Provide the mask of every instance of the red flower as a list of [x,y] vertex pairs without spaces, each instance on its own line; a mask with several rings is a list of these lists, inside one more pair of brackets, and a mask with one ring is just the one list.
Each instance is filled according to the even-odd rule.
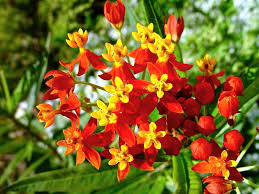
[[117,0],[117,5],[113,3],[109,2],[111,1],[106,1],[105,5],[104,6],[104,14],[106,18],[109,22],[113,24],[113,26],[117,29],[121,29],[122,26],[124,22],[125,10],[124,4],[123,4],[121,0]]
[[223,86],[224,91],[231,91],[235,92],[237,96],[243,96],[244,87],[243,84],[242,79],[238,77],[233,76],[229,76]]
[[213,102],[215,94],[214,89],[208,82],[198,82],[198,83],[194,85],[193,89],[194,91],[194,95],[198,102],[199,102],[204,105],[207,104],[209,104]]
[[192,154],[195,160],[196,159],[203,160],[207,159],[210,155],[212,151],[212,147],[211,143],[210,143],[203,138],[199,138],[197,139],[193,142],[191,143],[190,148],[192,152]]
[[89,61],[95,69],[102,70],[107,68],[107,67],[100,59],[98,59],[102,57],[95,54],[89,50],[85,48],[84,47],[85,42],[86,43],[88,39],[88,34],[86,30],[84,33],[82,29],[79,29],[79,31],[72,34],[68,33],[69,40],[66,40],[69,46],[73,48],[75,48],[79,47],[80,51],[77,57],[74,61],[66,63],[65,63],[61,61],[58,62],[62,65],[70,68],[69,71],[72,72],[76,63],[79,63],[79,70],[77,74],[77,76],[80,76],[86,73],[88,69],[89,65]]
[[234,130],[230,131],[224,134],[224,144],[225,148],[232,150],[236,152],[239,152],[240,150],[241,145],[244,143],[244,139],[240,132],[237,130]]
[[175,17],[173,14],[171,14],[168,19],[166,24],[164,26],[164,30],[166,35],[169,34],[171,35],[171,38],[173,42],[177,43],[180,39],[182,33],[184,29],[184,21],[182,16],[179,17],[177,21]]
[[239,102],[236,93],[232,91],[222,91],[218,99],[217,106],[220,113],[222,115],[228,119],[232,119],[232,116],[238,113]]
[[76,160],[76,165],[78,165],[85,161],[85,157],[95,168],[99,169],[101,164],[101,159],[99,154],[94,148],[93,150],[93,146],[100,146],[104,147],[107,146],[113,141],[114,137],[111,133],[104,133],[92,134],[95,130],[97,126],[97,120],[91,117],[89,121],[82,132],[81,131],[81,130],[77,128],[71,127],[66,130],[62,130],[65,136],[65,140],[58,141],[57,144],[60,146],[66,146],[67,148],[65,152],[65,156],[66,155],[72,154],[76,149],[77,153]]
[[50,89],[44,94],[43,98],[49,100],[60,98],[63,102],[65,98],[69,91],[74,89],[75,81],[73,77],[70,73],[66,73],[62,71],[58,70],[52,70],[48,72],[47,72],[43,79],[45,79],[51,76],[54,76],[46,82],[46,85],[50,87]]
[[216,126],[215,124],[212,116],[201,116],[199,119],[198,124],[197,122],[198,126],[198,131],[207,136],[216,131]]
[[220,77],[224,75],[224,70],[216,74],[206,75],[198,75],[196,78],[198,82],[206,82],[210,83],[213,88],[215,87],[213,86],[217,86],[217,87],[221,84],[219,80],[218,81],[218,77]]
[[118,164],[118,168],[117,175],[118,180],[121,181],[128,175],[130,168],[130,164],[136,168],[137,168],[149,171],[153,170],[153,167],[143,160],[135,158],[135,155],[139,154],[143,152],[143,150],[142,146],[138,145],[131,147],[129,147],[125,144],[121,144],[124,143],[120,141],[120,149],[115,148],[111,148],[106,150],[101,153],[101,155],[111,160],[107,163],[110,165],[114,165]]
[[209,183],[207,184],[205,191],[204,189],[204,194],[218,194],[229,193],[234,190],[235,190],[236,186],[232,181],[224,179],[224,177],[218,176],[210,176],[203,179],[203,184]]
[[192,98],[188,98],[188,99],[184,101],[183,106],[183,108],[185,112],[187,115],[192,117],[193,116],[199,116],[200,112],[201,106],[196,100]]

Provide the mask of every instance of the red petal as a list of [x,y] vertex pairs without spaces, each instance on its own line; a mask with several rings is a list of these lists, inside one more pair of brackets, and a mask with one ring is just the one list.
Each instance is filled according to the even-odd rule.
[[98,75],[101,79],[105,80],[109,80],[112,79],[112,75],[110,73],[109,71],[109,73],[105,73],[100,75]]
[[59,97],[58,93],[52,94],[51,94],[53,90],[54,89],[50,89],[43,95],[43,99],[49,100],[53,100],[59,98]]
[[159,78],[160,78],[163,72],[162,71],[161,65],[162,66],[160,63],[156,62],[158,63],[155,63],[147,62],[147,65],[150,77],[153,73],[154,74]]
[[79,53],[77,57],[74,61],[65,63],[66,62],[59,61],[59,62],[62,66],[69,67],[70,67],[69,72],[72,72],[74,68],[74,66],[78,61],[79,63],[79,61],[81,57],[81,53]]
[[145,170],[150,171],[154,170],[153,166],[151,165],[147,162],[143,160],[138,159],[134,159],[133,162],[129,163],[136,168]]
[[163,117],[159,119],[154,123],[158,126],[157,127],[156,131],[166,131],[167,130],[166,117]]
[[158,103],[158,99],[156,93],[150,93],[152,94],[148,94],[143,100],[140,108],[141,112],[141,114],[148,115],[154,110]]
[[53,70],[49,71],[45,74],[44,79],[49,78],[47,77],[54,76],[55,77],[56,76],[60,76],[60,75],[64,76],[68,76],[67,73],[64,72],[59,70]]
[[166,135],[163,139],[162,137],[160,141],[162,145],[162,147],[165,151],[167,155],[178,155],[180,151],[182,146],[180,142],[177,138],[169,136],[170,135]]
[[90,163],[97,169],[99,170],[101,163],[101,159],[99,154],[96,150],[91,147],[84,147],[84,150],[85,156]]
[[76,109],[76,108],[80,107],[81,103],[77,96],[75,96],[77,95],[73,93],[71,94],[70,94],[66,101],[65,100],[64,104],[61,104],[60,109],[63,113],[64,112]]
[[128,174],[130,169],[130,166],[128,162],[127,165],[125,169],[121,171],[118,167],[117,176],[117,177],[119,181],[119,182],[123,180]]
[[100,57],[94,53],[88,50],[86,51],[86,55],[89,61],[94,68],[100,70],[106,69],[108,67],[99,59]]
[[156,158],[158,151],[154,146],[153,144],[150,148],[146,149],[145,148],[144,154],[145,152],[145,157],[147,161],[150,165],[154,165],[153,164]]
[[77,76],[80,76],[84,74],[88,71],[89,65],[88,59],[86,55],[86,52],[82,53],[82,55],[79,61],[79,70],[77,74]]
[[229,167],[228,169],[230,173],[230,176],[228,178],[229,180],[238,181],[243,181],[243,177],[242,177],[241,173],[239,173],[235,167]]
[[88,136],[88,137],[85,141],[85,142],[87,145],[96,146],[105,147],[110,145],[113,141],[115,137],[115,135],[113,131],[109,131],[109,132],[96,133],[96,134]]
[[210,164],[206,161],[202,161],[198,163],[192,167],[192,170],[197,172],[200,173],[209,173],[211,172],[211,168]]
[[109,159],[112,159],[112,154],[110,154],[109,149],[107,149],[105,150],[100,153],[101,155],[102,156]]
[[87,137],[94,132],[97,127],[97,121],[96,119],[91,117],[88,122],[86,126],[85,127],[82,132],[82,136],[85,138]]
[[117,125],[116,130],[121,139],[126,142],[127,145],[131,147],[132,146],[135,144],[135,137],[133,132],[129,126],[127,124],[123,123],[117,123]]

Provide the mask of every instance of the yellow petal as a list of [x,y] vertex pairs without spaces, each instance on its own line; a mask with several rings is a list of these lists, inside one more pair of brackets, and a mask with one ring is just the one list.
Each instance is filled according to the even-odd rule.
[[121,78],[116,76],[115,79],[115,84],[117,88],[122,88],[124,85],[123,80],[122,82]]
[[151,23],[148,25],[148,30],[149,28],[150,32],[153,32],[153,26],[154,28],[153,23]]
[[96,102],[98,107],[103,110],[103,109],[107,109],[107,107],[101,100],[97,100],[97,102]]
[[116,91],[115,87],[111,85],[107,85],[103,87],[105,88],[104,89],[108,92],[112,94],[114,94]]
[[118,166],[118,167],[121,171],[125,170],[126,166],[127,168],[128,162],[124,161],[121,161]]
[[157,127],[155,123],[153,122],[152,121],[149,125],[150,132],[151,131],[155,131]]

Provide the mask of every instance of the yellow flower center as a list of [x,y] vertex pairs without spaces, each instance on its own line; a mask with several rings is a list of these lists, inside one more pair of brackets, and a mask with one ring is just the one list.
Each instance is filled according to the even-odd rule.
[[153,34],[153,25],[152,23],[147,26],[149,27],[142,26],[141,24],[137,23],[137,31],[139,32],[132,32],[132,34],[134,38],[136,41],[140,41],[141,43],[142,50],[143,49],[148,48],[148,43],[153,43],[154,39]]
[[158,98],[162,98],[164,95],[164,91],[168,91],[172,89],[172,84],[170,83],[166,83],[167,79],[168,79],[168,75],[167,74],[163,74],[160,79],[159,81],[157,77],[155,74],[152,74],[151,77],[151,83],[153,83],[149,85],[147,89],[148,89],[149,92],[156,92]]
[[169,57],[169,55],[173,53],[175,46],[175,44],[171,42],[171,35],[169,34],[163,39],[157,34],[155,34],[155,41],[152,45],[152,43],[147,44],[149,49],[152,53],[157,54],[158,58],[158,59],[160,62],[164,62],[168,61]]
[[161,144],[159,140],[157,139],[163,137],[166,135],[166,131],[160,131],[156,132],[156,128],[157,128],[156,124],[153,122],[151,122],[149,126],[149,131],[145,131],[145,130],[139,132],[139,136],[143,138],[145,138],[144,147],[146,149],[150,148],[152,145],[153,144],[156,149],[161,149]]
[[128,163],[133,161],[134,159],[132,155],[128,153],[128,147],[126,145],[122,145],[120,149],[114,148],[109,149],[109,151],[112,155],[112,159],[110,160],[108,164],[111,165],[116,165],[118,162],[119,164],[118,166],[120,170],[124,170],[126,168],[127,164]]
[[117,121],[117,116],[114,112],[116,111],[116,104],[112,103],[109,103],[109,104],[107,107],[101,100],[97,100],[97,106],[101,109],[95,112],[91,113],[91,117],[101,120],[99,122],[100,127],[101,126],[106,126],[108,124],[116,123]]
[[73,34],[68,33],[68,38],[70,39],[66,39],[67,44],[71,47],[74,48],[78,48],[76,47],[83,48],[84,48],[84,44],[87,42],[88,38],[88,34],[87,30],[84,31],[80,28],[78,32],[71,33]]
[[115,83],[114,83],[116,87],[115,87],[111,85],[104,86],[104,89],[108,92],[114,95],[109,100],[110,103],[116,103],[120,101],[124,103],[128,103],[129,101],[129,94],[133,89],[133,85],[131,84],[126,84],[124,87],[124,84],[120,77],[115,77]]
[[205,75],[211,75],[213,71],[216,64],[216,58],[211,59],[209,55],[207,53],[204,57],[204,59],[197,59],[196,62],[200,70],[201,71],[205,73]]
[[[124,63],[124,60],[122,58],[126,56],[128,52],[127,48],[125,45],[124,48],[120,39],[118,39],[116,44],[114,46],[109,43],[106,43],[105,45],[107,49],[108,53],[106,53],[102,54],[103,58],[107,60],[108,61],[117,63],[122,64]],[[117,65],[118,67],[118,64]]]

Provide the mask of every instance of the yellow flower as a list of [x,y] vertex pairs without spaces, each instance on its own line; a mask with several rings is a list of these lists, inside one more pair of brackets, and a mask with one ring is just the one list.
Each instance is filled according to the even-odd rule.
[[157,139],[163,137],[166,135],[166,131],[160,131],[156,132],[157,127],[155,123],[153,122],[151,122],[149,126],[149,131],[147,131],[143,130],[139,132],[139,136],[143,138],[145,138],[144,147],[146,149],[150,148],[152,145],[153,144],[156,149],[161,149],[161,144],[159,140]]
[[124,60],[122,58],[126,56],[128,52],[127,47],[122,45],[122,43],[120,39],[118,39],[116,44],[113,46],[112,44],[108,43],[105,44],[105,45],[107,49],[108,53],[106,53],[102,54],[103,58],[111,62],[115,62],[115,65],[119,65],[124,63]]
[[112,103],[109,103],[107,107],[101,100],[97,100],[97,106],[101,109],[95,112],[91,113],[91,117],[95,118],[99,120],[100,120],[99,123],[100,126],[105,126],[109,124],[116,123],[117,121],[117,116],[114,112],[116,111],[116,104]]
[[122,171],[127,167],[127,163],[132,162],[134,159],[132,155],[128,153],[128,147],[126,145],[122,145],[120,149],[114,148],[109,149],[110,154],[112,154],[112,159],[107,163],[110,165],[117,165],[115,164],[119,163],[118,168]]
[[168,79],[168,75],[167,74],[163,74],[160,79],[159,81],[157,77],[155,74],[152,74],[151,77],[151,83],[153,83],[149,85],[147,89],[148,89],[149,92],[156,92],[158,98],[162,98],[164,95],[164,91],[168,91],[172,89],[172,84],[170,83],[166,83],[167,79]]
[[81,28],[77,31],[79,32],[75,32],[71,34],[72,33],[68,33],[68,38],[70,39],[66,39],[67,44],[71,47],[74,48],[75,48],[79,47],[80,49],[84,48],[84,44],[88,41],[88,34],[87,30],[83,31]]
[[153,34],[153,29],[154,27],[152,23],[148,25],[148,27],[140,25],[142,24],[137,23],[137,32],[132,32],[132,35],[136,41],[140,41],[141,43],[142,50],[143,49],[148,48],[148,43],[153,43],[154,39]]
[[133,89],[133,85],[131,84],[126,84],[124,87],[124,84],[120,77],[115,77],[115,87],[111,85],[104,86],[104,89],[108,92],[114,95],[109,100],[110,103],[116,103],[120,101],[124,103],[128,103],[129,101],[129,94]]
[[211,75],[213,71],[216,64],[216,58],[211,59],[209,55],[207,53],[204,57],[204,59],[196,59],[196,62],[200,70],[206,74],[207,75]]
[[159,62],[164,62],[168,61],[169,57],[169,55],[173,53],[175,46],[175,44],[171,42],[171,35],[169,34],[163,39],[157,34],[154,35],[155,39],[155,42],[153,44],[151,43],[148,44],[148,47],[151,52],[155,54],[157,54]]

